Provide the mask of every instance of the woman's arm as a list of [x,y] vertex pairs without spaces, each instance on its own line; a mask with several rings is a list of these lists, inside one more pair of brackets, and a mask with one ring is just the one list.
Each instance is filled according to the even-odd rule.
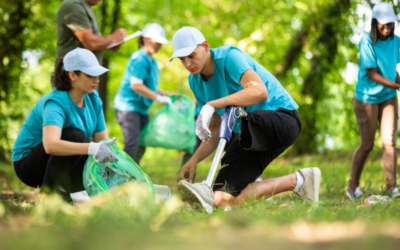
[[266,87],[264,83],[259,76],[255,71],[250,69],[245,72],[240,79],[240,83],[244,89],[231,95],[206,103],[216,109],[221,109],[231,105],[234,105],[240,107],[246,107],[254,105],[266,100],[267,100],[268,96],[268,92]]
[[166,91],[161,89],[159,89],[158,88],[157,93],[164,96],[178,96],[179,94],[180,93]]
[[131,89],[136,92],[140,95],[147,98],[152,100],[156,100],[158,94],[149,89],[146,85],[142,84],[131,84]]
[[397,71],[396,73],[396,83],[400,84],[400,77]]
[[400,86],[400,84],[397,83],[398,81],[398,73],[396,73],[396,83],[393,82],[383,76],[377,72],[377,68],[369,68],[371,69],[366,69],[368,77],[373,81],[384,86],[385,87],[393,89],[398,90]]
[[109,139],[108,133],[106,128],[105,130],[101,132],[95,133],[93,135],[94,142],[99,142],[106,139]]
[[90,143],[78,143],[61,140],[62,129],[55,125],[47,125],[43,127],[43,144],[46,154],[59,156],[80,155],[88,155],[88,150]]

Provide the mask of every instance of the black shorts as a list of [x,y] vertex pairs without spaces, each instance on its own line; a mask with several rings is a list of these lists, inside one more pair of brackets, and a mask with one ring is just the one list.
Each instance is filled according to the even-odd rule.
[[271,111],[260,110],[248,113],[248,118],[242,120],[242,132],[239,138],[233,141],[222,159],[221,164],[223,166],[218,173],[213,189],[215,191],[223,191],[238,196],[245,187],[256,180],[270,163],[296,141],[301,131],[301,124],[297,111]]

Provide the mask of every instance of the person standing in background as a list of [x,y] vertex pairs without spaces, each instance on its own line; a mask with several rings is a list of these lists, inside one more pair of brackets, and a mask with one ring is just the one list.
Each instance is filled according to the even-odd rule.
[[[102,36],[99,25],[92,7],[100,3],[101,0],[64,0],[57,13],[57,38],[56,59],[56,63],[70,51],[78,47],[87,49],[93,52],[100,64],[102,64],[103,50],[106,50],[108,46],[114,43],[122,41],[126,36],[126,30],[122,28],[117,29],[110,35],[106,36]],[[117,45],[109,49],[113,51],[118,51],[121,45]]]
[[138,38],[139,50],[133,53],[129,60],[118,92],[114,100],[117,119],[122,130],[125,145],[124,150],[138,165],[145,152],[145,147],[139,145],[141,131],[149,121],[148,110],[154,101],[164,104],[172,104],[172,100],[167,96],[176,94],[159,89],[160,73],[157,62],[153,55],[157,53],[161,49],[162,45],[169,43],[165,36],[164,28],[158,24],[155,23],[147,25],[142,31],[142,35]]
[[394,11],[391,5],[387,3],[379,3],[374,6],[373,11],[371,29],[371,33],[365,34],[362,38],[359,44],[360,58],[360,69],[358,75],[358,81],[355,88],[355,98],[353,98],[353,105],[359,130],[361,137],[361,144],[354,153],[348,189],[346,194],[351,199],[356,199],[362,196],[363,194],[359,187],[360,183],[360,179],[367,159],[374,146],[377,123],[380,122],[381,137],[383,148],[383,164],[386,177],[387,191],[389,196],[398,195],[398,191],[396,178],[397,170],[397,157],[396,140],[398,117],[398,106],[397,91],[400,86],[400,78],[396,69],[398,63],[400,63],[400,38],[394,34],[394,25],[396,18]]

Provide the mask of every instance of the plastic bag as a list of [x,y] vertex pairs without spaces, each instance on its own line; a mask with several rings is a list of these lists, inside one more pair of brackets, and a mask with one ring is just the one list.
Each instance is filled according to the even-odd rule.
[[113,194],[113,190],[121,184],[129,182],[136,182],[149,187],[152,193],[155,194],[154,186],[150,179],[132,159],[124,151],[120,149],[114,144],[109,149],[119,157],[119,161],[111,163],[99,163],[94,160],[93,156],[89,156],[85,164],[83,174],[83,184],[90,197],[98,194],[105,193],[110,195],[120,202],[117,197]]
[[175,97],[176,96],[171,97],[173,105],[166,105],[154,116],[141,132],[141,136],[140,145],[147,147],[161,147],[169,149],[186,150],[192,154],[196,143],[195,124],[194,114],[195,110],[195,103],[186,95],[181,93],[181,96]]

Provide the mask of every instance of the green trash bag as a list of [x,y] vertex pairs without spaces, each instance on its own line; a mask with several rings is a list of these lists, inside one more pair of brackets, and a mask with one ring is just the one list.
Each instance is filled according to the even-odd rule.
[[175,96],[171,97],[173,105],[165,105],[150,121],[141,132],[141,136],[140,145],[147,147],[160,147],[169,149],[186,150],[192,154],[196,143],[195,122],[194,116],[195,108],[195,104],[187,95],[183,94],[177,97]]
[[135,182],[149,187],[153,194],[155,195],[154,186],[150,179],[132,159],[132,158],[114,144],[110,148],[111,151],[118,156],[119,160],[118,162],[108,163],[97,163],[90,154],[85,164],[83,172],[83,184],[90,197],[92,196],[103,193],[113,196],[119,202],[123,203],[125,201],[119,201],[113,194],[112,189],[120,185],[129,182]]

